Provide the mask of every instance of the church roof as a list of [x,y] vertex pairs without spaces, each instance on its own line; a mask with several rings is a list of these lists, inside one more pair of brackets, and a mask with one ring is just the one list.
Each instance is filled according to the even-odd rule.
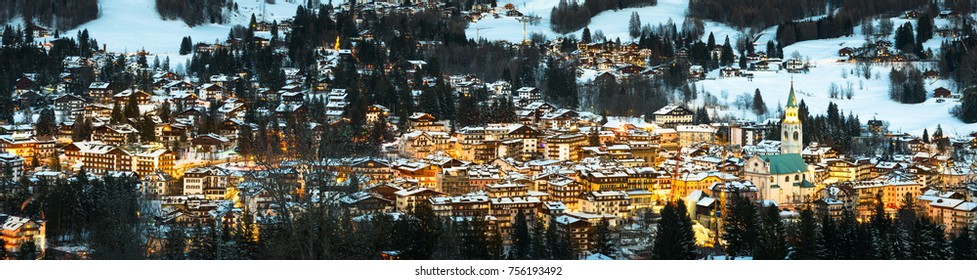
[[769,163],[771,175],[787,174],[803,172],[807,171],[807,165],[799,154],[782,154],[780,155],[773,155],[759,156],[765,161]]
[[791,82],[789,96],[786,107],[798,107],[795,96],[795,94],[792,80]]

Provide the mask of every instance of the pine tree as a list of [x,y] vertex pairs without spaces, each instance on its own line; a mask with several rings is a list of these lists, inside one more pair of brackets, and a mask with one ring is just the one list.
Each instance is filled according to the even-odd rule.
[[122,107],[117,101],[113,106],[113,108],[111,114],[111,122],[114,123],[120,123],[124,121],[125,117],[123,113]]
[[759,233],[758,225],[759,221],[755,204],[744,196],[740,195],[731,195],[727,201],[727,210],[723,218],[723,239],[725,242],[725,251],[727,255],[733,258],[740,256],[752,256],[756,245]]
[[140,141],[145,142],[152,142],[156,141],[155,127],[155,123],[149,115],[144,115],[140,121],[139,126],[140,137]]
[[614,256],[617,249],[617,243],[612,235],[612,231],[608,222],[602,219],[594,228],[594,232],[589,236],[591,245],[595,252],[608,256]]
[[38,254],[36,245],[33,239],[29,239],[21,245],[17,254],[17,260],[35,260],[38,258]]
[[922,141],[926,143],[930,143],[930,138],[928,134],[927,129],[924,129],[922,137]]
[[752,109],[757,116],[761,116],[767,113],[767,108],[764,101],[763,102],[762,96],[759,89],[757,88],[754,93]]
[[166,238],[163,246],[161,249],[161,258],[167,260],[183,260],[187,258],[186,251],[187,242],[186,235],[186,229],[182,227],[173,225],[169,229],[165,234]]
[[552,254],[551,259],[558,260],[571,260],[575,258],[573,247],[570,242],[569,232],[562,232],[558,230],[554,221],[551,221],[546,233],[547,246],[552,250]]
[[179,54],[182,55],[187,55],[191,53],[193,48],[192,46],[192,42],[190,36],[189,36],[182,38],[181,44],[179,50]]
[[838,255],[841,248],[839,248],[839,240],[840,238],[837,225],[828,215],[823,215],[821,220],[817,252],[817,258],[824,260],[834,260],[839,259]]
[[35,128],[38,135],[46,135],[50,136],[54,135],[57,131],[57,125],[55,121],[54,109],[46,108],[40,111],[40,115],[36,124],[35,123]]
[[666,204],[661,211],[661,218],[658,224],[651,251],[651,258],[659,260],[689,260],[695,258],[696,254],[695,236],[692,227],[691,219],[688,215],[684,202],[680,201]]
[[532,254],[531,247],[532,242],[527,220],[525,215],[522,211],[518,211],[512,223],[513,230],[512,241],[512,253],[511,258],[521,260],[528,260]]
[[754,259],[761,260],[782,260],[786,258],[788,253],[788,248],[786,238],[786,228],[780,217],[779,209],[775,205],[771,205],[764,209],[762,218],[760,233],[758,237],[757,244],[755,248]]
[[641,36],[641,24],[640,17],[637,12],[632,12],[629,22],[629,35],[633,38],[637,38]]
[[971,237],[970,227],[964,227],[959,234],[954,237],[951,243],[951,247],[953,252],[952,258],[956,260],[972,260],[977,259],[977,247],[976,249],[972,235]]
[[813,212],[809,207],[801,211],[800,215],[800,219],[793,232],[791,239],[791,243],[792,249],[789,255],[789,259],[808,260],[812,260],[817,259],[817,245],[819,241],[818,234],[818,224]]
[[735,59],[735,54],[733,53],[733,49],[730,43],[728,35],[726,36],[725,41],[722,47],[722,51],[720,57],[720,63],[724,66],[731,66]]

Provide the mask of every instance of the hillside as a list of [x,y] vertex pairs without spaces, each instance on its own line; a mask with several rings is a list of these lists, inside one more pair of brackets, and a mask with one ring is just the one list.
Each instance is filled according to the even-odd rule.
[[[193,27],[189,26],[181,19],[165,20],[156,12],[154,0],[101,0],[101,17],[81,25],[64,34],[74,34],[79,30],[87,29],[92,37],[112,51],[134,51],[144,49],[152,53],[174,53],[178,51],[181,38],[190,35],[195,42],[213,42],[226,39],[231,27],[238,24],[247,24],[253,12],[260,21],[262,17],[261,10],[261,0],[245,0],[237,1],[239,8],[236,13],[231,14],[226,24],[203,24]],[[298,4],[279,1],[275,4],[266,4],[264,17],[267,21],[282,20],[293,17]]]
[[[784,48],[785,59],[795,52],[814,66],[808,73],[766,72],[755,72],[752,81],[742,77],[730,78],[719,78],[719,70],[708,73],[706,79],[694,83],[700,94],[689,106],[696,108],[703,106],[706,93],[718,99],[719,106],[709,111],[714,117],[726,116],[748,120],[761,120],[774,115],[757,116],[748,110],[741,110],[735,106],[736,98],[742,94],[751,94],[759,88],[767,107],[775,113],[778,105],[784,103],[789,89],[789,81],[793,80],[800,99],[804,99],[813,114],[824,114],[829,102],[835,102],[842,112],[855,114],[864,122],[873,118],[892,123],[890,130],[920,134],[927,127],[931,132],[939,123],[948,134],[965,134],[977,129],[977,124],[964,124],[948,112],[959,102],[951,99],[939,103],[933,97],[921,104],[901,104],[889,99],[889,73],[893,67],[902,68],[900,64],[889,65],[873,64],[872,76],[869,80],[854,74],[856,64],[836,61],[838,49],[845,47],[859,47],[866,41],[859,26],[855,26],[855,35],[847,37],[799,42]],[[589,27],[593,33],[600,29],[610,41],[619,38],[623,41],[629,41],[627,19],[633,11],[640,15],[642,23],[654,25],[672,20],[677,26],[682,26],[688,6],[688,0],[661,0],[657,6],[607,11],[595,16]],[[466,34],[472,38],[477,34],[484,39],[518,41],[522,39],[522,24],[513,18],[503,17],[484,19],[469,26]],[[542,19],[539,24],[528,26],[528,33],[540,33],[551,39],[562,35],[551,31],[547,23],[550,9],[558,0],[532,1],[525,6],[520,3],[514,3],[522,13],[539,15]],[[737,29],[717,22],[705,21],[705,34],[714,33],[718,42],[727,36],[734,42],[740,33]],[[854,94],[852,99],[830,99],[827,92],[832,83],[843,88],[852,84]],[[757,48],[763,51],[766,40],[774,40],[776,26],[760,32]],[[933,89],[944,87],[954,90],[946,80],[927,80],[926,88],[931,98]],[[924,43],[924,47],[937,51],[944,38],[936,37]],[[913,65],[920,69],[936,69],[936,63],[920,62]],[[915,24],[914,20],[891,18],[896,27],[908,22]],[[586,70],[582,82],[592,78],[598,72]],[[936,20],[936,26],[947,24],[946,20]],[[572,34],[579,39],[580,30]]]

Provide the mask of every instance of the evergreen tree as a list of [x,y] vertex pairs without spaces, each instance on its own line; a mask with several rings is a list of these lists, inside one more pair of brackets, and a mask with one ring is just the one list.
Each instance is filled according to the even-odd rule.
[[57,126],[55,116],[53,110],[49,108],[41,109],[40,115],[36,124],[35,123],[35,128],[38,135],[42,135],[53,136],[57,131]]
[[145,142],[152,142],[156,141],[155,127],[155,123],[149,115],[144,115],[141,119],[139,125],[140,141]]
[[951,246],[953,253],[952,259],[957,260],[972,260],[977,259],[977,247],[976,249],[972,235],[971,237],[970,227],[964,227],[959,234],[952,239]]
[[731,195],[727,201],[727,210],[723,218],[723,239],[725,242],[725,251],[727,255],[733,258],[740,256],[752,256],[757,243],[759,232],[758,226],[759,222],[757,211],[755,204],[744,196],[740,195]]
[[764,101],[763,102],[762,96],[759,89],[757,88],[754,93],[752,109],[757,116],[761,116],[767,113],[767,108]]
[[179,50],[179,54],[182,55],[187,55],[191,53],[193,48],[192,43],[190,36],[189,36],[182,38],[181,44]]
[[720,63],[724,66],[731,66],[735,59],[735,54],[733,53],[733,49],[730,43],[728,36],[726,36],[725,41],[722,47],[722,51],[720,57]]
[[33,239],[29,239],[21,245],[17,254],[17,260],[38,260],[38,254],[36,245]]
[[818,258],[817,245],[819,241],[818,234],[818,224],[813,212],[809,207],[801,211],[799,221],[793,230],[791,241],[791,250],[789,256],[790,259],[806,260],[813,260]]
[[775,205],[771,205],[764,209],[762,219],[760,233],[757,240],[757,244],[755,248],[754,259],[761,260],[782,260],[786,258],[788,253],[788,245],[786,239],[786,228],[780,217],[779,209]]
[[641,36],[641,24],[640,17],[637,12],[632,12],[629,22],[629,35],[633,38],[637,38]]
[[589,236],[591,245],[595,252],[608,256],[612,256],[616,255],[617,247],[617,243],[612,234],[612,230],[608,222],[602,219],[594,228],[594,232]]
[[525,215],[522,211],[518,211],[513,221],[512,250],[511,258],[521,260],[528,260],[532,254],[531,247],[532,242],[528,226],[528,223]]
[[160,253],[162,259],[169,260],[184,260],[187,258],[186,251],[187,244],[186,229],[179,226],[171,226],[165,235],[166,239]]
[[926,143],[930,143],[930,137],[929,137],[927,129],[924,129],[924,131],[922,135],[922,141]]
[[693,232],[691,219],[688,215],[686,207],[683,201],[679,200],[678,202],[672,202],[665,205],[661,211],[661,218],[658,224],[651,251],[651,258],[659,260],[687,260],[694,259],[696,255],[695,237]]

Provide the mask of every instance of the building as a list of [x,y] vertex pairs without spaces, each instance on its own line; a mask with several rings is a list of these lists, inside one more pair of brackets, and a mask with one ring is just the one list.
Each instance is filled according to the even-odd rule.
[[230,172],[221,168],[213,167],[198,167],[185,171],[183,179],[183,195],[204,195],[205,199],[212,200],[220,200],[225,199],[225,195],[230,185]]
[[587,143],[587,139],[585,134],[577,133],[566,133],[544,137],[545,141],[542,145],[544,148],[544,154],[546,159],[562,160],[579,161],[580,159],[581,147]]
[[679,125],[675,128],[679,138],[678,143],[680,147],[688,147],[696,144],[707,143],[712,143],[715,138],[717,129],[707,124],[701,124],[699,125]]
[[785,107],[785,115],[781,125],[782,134],[781,141],[781,154],[800,154],[804,148],[803,141],[803,136],[802,125],[798,115],[799,108],[796,100],[793,86],[793,82],[791,82],[789,95],[787,103]]
[[693,112],[680,105],[668,105],[658,110],[653,113],[655,123],[663,127],[670,128],[674,128],[679,125],[689,125],[693,123]]
[[396,211],[405,213],[410,212],[419,204],[428,202],[433,197],[438,197],[445,196],[445,193],[426,188],[416,188],[414,189],[407,189],[396,192],[396,200],[395,209]]
[[754,156],[748,159],[744,167],[743,178],[752,181],[758,190],[760,200],[775,200],[779,205],[789,205],[812,201],[815,193],[815,185],[810,181],[811,175],[807,165],[798,153],[778,155]]
[[24,243],[33,241],[35,248],[42,252],[46,250],[46,222],[42,220],[36,220],[4,214],[0,214],[0,237],[4,242],[4,249],[9,253],[15,253],[19,252],[21,247]]
[[19,182],[20,178],[23,174],[24,170],[24,159],[21,157],[15,154],[0,152],[0,180],[9,180],[12,182]]
[[83,169],[87,172],[98,175],[103,175],[111,171],[133,171],[133,156],[124,150],[116,146],[94,141],[84,141],[82,142],[75,142],[70,144],[64,148],[64,153],[68,160],[67,164],[71,169],[76,171]]
[[585,192],[580,200],[580,211],[587,213],[613,215],[623,219],[629,216],[630,212],[630,199],[627,193],[623,191],[593,191],[593,192]]

